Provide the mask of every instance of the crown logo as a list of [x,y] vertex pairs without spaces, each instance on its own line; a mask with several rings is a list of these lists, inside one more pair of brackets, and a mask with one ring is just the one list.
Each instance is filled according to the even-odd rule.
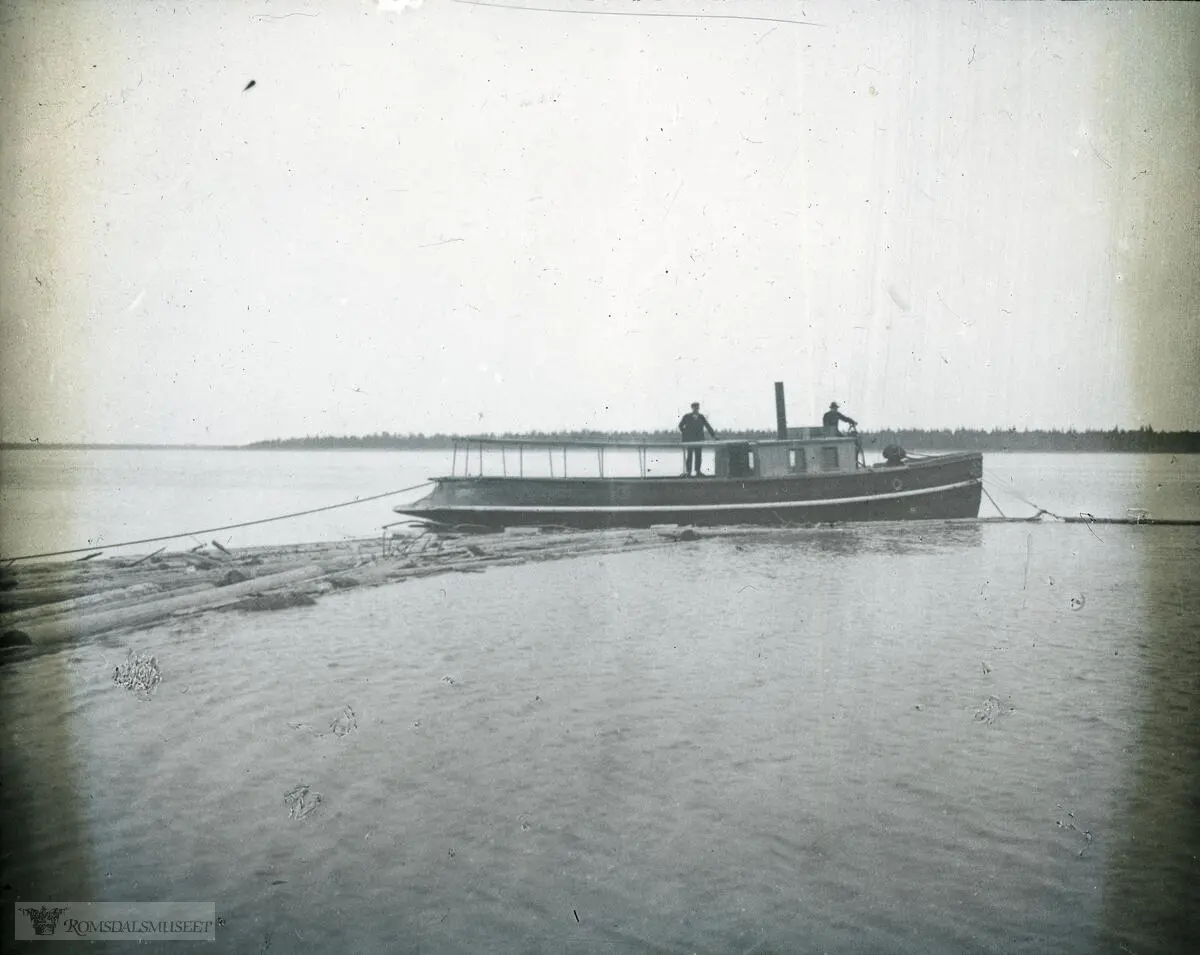
[[55,908],[49,908],[44,905],[40,908],[34,908],[22,907],[18,909],[28,916],[33,926],[35,935],[40,936],[54,935],[60,916],[67,911],[67,907]]

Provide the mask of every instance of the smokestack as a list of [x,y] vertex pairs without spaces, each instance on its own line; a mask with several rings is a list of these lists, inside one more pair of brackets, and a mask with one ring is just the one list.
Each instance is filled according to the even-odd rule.
[[775,382],[775,394],[777,425],[777,437],[782,440],[787,439],[788,433],[784,392],[784,386],[783,382]]

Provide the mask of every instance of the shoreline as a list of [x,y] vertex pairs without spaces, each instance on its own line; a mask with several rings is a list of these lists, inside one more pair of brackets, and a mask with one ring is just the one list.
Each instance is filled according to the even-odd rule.
[[[334,439],[328,444],[284,440],[243,444],[161,444],[0,442],[0,452],[43,451],[198,451],[251,452],[453,452],[456,443],[474,440],[481,436],[463,436],[438,443],[413,442],[407,443],[371,444],[355,438]],[[925,433],[885,430],[876,432],[860,432],[865,447],[874,450],[876,446],[897,440],[925,453],[950,453],[960,451],[975,451],[994,454],[1200,455],[1200,436],[1195,432],[1164,432],[1155,434],[1167,441],[1167,447],[1085,447],[1058,445],[1013,447],[987,441],[959,442],[949,446],[918,443]],[[604,436],[594,437],[547,435],[502,436],[488,435],[483,437],[517,443],[523,440],[570,444],[575,441],[607,440]],[[634,445],[641,441],[649,443],[670,442],[678,439],[673,435],[648,435],[619,438]],[[729,440],[760,440],[772,438],[774,434],[729,432]],[[1079,432],[1081,438],[1110,436],[1110,432]],[[1181,437],[1180,445],[1173,445],[1167,438]]]

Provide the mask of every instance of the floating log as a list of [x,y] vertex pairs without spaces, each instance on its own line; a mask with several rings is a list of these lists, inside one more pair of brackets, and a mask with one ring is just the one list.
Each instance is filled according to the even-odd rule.
[[233,608],[250,612],[272,611],[312,605],[316,603],[315,599],[307,593],[293,591],[278,591],[266,594],[258,594],[239,599]]
[[211,569],[219,565],[217,559],[198,554],[194,550],[186,553],[180,553],[168,555],[166,559],[172,559],[184,562],[199,569]]
[[50,616],[85,608],[124,601],[139,600],[162,593],[163,588],[156,583],[144,582],[124,587],[107,589],[80,596],[48,603],[37,604],[0,615],[0,626],[12,626],[21,621],[43,616]]
[[1167,526],[1200,526],[1200,519],[1164,519],[1142,518],[1108,518],[1085,516],[1077,517],[1064,517],[1060,519],[1066,523],[1106,525],[1144,525]]
[[412,559],[399,566],[383,563],[356,572],[355,576],[365,584],[382,583],[438,575],[450,572],[474,572],[492,566],[511,566],[578,556],[623,553],[635,550],[668,547],[680,538],[623,529],[573,533],[551,541],[546,539],[521,541],[521,546],[514,546],[517,542],[497,540],[495,548],[476,547],[484,553],[476,555],[461,549],[442,554],[443,560],[433,560],[422,554],[420,559]]
[[0,600],[0,612],[13,613],[102,593],[111,588],[111,581],[61,580],[16,589],[5,592]]
[[20,612],[21,616],[13,615],[0,618],[0,628],[5,629],[12,627],[22,629],[60,618],[71,613],[85,614],[103,611],[113,611],[146,604],[154,599],[183,596],[211,591],[213,587],[213,583],[199,583],[190,585],[161,586],[154,592],[107,601],[102,601],[72,610],[51,610],[55,605],[47,605],[31,608]]
[[210,609],[239,600],[244,597],[316,579],[331,572],[345,570],[344,564],[340,563],[336,568],[314,564],[298,569],[257,577],[247,581],[222,587],[208,586],[201,592],[150,600],[115,610],[102,610],[91,614],[69,613],[46,619],[18,628],[31,639],[33,646],[44,647],[113,630],[150,624],[174,614]]
[[167,549],[164,546],[151,553],[144,555],[131,563],[129,567],[135,567],[152,558],[160,554]]

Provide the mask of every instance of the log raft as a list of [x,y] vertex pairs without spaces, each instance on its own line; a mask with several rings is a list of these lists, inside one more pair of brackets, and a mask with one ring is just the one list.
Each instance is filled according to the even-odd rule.
[[106,633],[152,626],[170,618],[225,609],[251,611],[306,605],[325,593],[357,586],[377,586],[436,574],[477,571],[484,568],[664,546],[697,537],[693,530],[664,527],[638,531],[578,531],[473,535],[399,534],[378,539],[332,543],[237,549],[207,546],[185,552],[161,552],[128,558],[100,558],[84,561],[8,565],[0,577],[0,647],[52,648]]

